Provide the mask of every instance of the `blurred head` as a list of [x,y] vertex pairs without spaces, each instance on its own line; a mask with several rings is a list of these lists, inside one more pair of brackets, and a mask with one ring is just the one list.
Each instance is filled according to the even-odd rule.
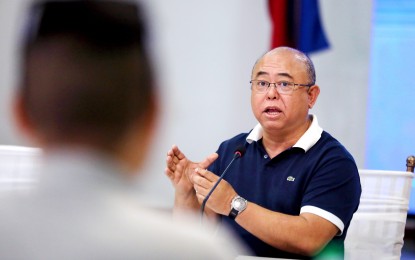
[[[284,134],[300,132],[304,130],[304,125],[307,124],[309,109],[313,107],[320,92],[319,88],[315,83],[316,78],[313,63],[305,54],[295,49],[284,47],[280,47],[270,51],[264,55],[255,63],[251,77],[253,81],[252,85],[251,102],[252,109],[256,118],[261,124],[265,131],[274,131],[280,134]],[[272,84],[262,92],[256,90],[254,85],[259,83],[265,85],[268,83],[279,83],[275,85]],[[288,91],[284,91],[283,87],[288,88]],[[281,87],[278,89],[277,85]]]
[[48,1],[35,3],[30,10],[27,30],[23,42],[20,86],[16,100],[15,113],[20,128],[39,145],[46,148],[64,145],[81,145],[115,154],[125,153],[129,149],[134,149],[137,155],[144,153],[154,124],[156,111],[154,82],[151,65],[145,47],[145,35],[142,17],[137,5],[121,1]]

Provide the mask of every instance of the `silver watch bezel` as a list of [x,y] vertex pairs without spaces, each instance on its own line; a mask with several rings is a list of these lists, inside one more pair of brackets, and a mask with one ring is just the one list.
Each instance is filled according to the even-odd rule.
[[231,209],[234,209],[238,211],[238,213],[240,213],[244,210],[246,209],[247,205],[247,200],[238,195],[232,199],[231,205]]

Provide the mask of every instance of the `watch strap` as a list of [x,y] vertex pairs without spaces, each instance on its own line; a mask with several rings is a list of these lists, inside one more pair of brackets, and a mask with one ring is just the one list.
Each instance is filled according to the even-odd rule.
[[232,199],[231,206],[231,210],[228,216],[230,218],[233,220],[243,211],[246,209],[247,205],[247,200],[238,195],[237,195]]
[[232,208],[228,216],[230,218],[233,220],[235,220],[235,219],[239,213],[239,211],[233,208]]

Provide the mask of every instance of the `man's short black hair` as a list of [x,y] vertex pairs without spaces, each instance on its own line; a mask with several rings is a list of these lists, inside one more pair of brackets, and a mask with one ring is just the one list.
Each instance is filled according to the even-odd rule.
[[85,40],[89,43],[104,47],[112,47],[116,48],[137,45],[143,45],[145,37],[145,28],[141,11],[136,3],[121,1],[103,1],[84,0],[58,1],[40,1],[34,2],[30,9],[29,20],[25,42],[27,46],[40,39],[58,35],[73,35]]
[[23,38],[21,86],[20,90],[27,113],[34,126],[51,141],[74,141],[84,136],[89,142],[108,147],[115,143],[121,137],[131,124],[147,114],[154,91],[153,73],[146,48],[145,27],[141,11],[136,3],[119,1],[99,1],[85,0],[83,1],[44,1],[33,4],[29,11],[28,24]]

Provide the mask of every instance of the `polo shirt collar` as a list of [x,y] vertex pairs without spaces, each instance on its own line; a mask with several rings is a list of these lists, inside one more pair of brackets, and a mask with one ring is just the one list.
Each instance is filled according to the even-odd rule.
[[[301,137],[294,145],[293,147],[296,147],[301,148],[306,152],[319,140],[323,131],[323,129],[319,126],[318,121],[316,115],[311,115],[312,117],[312,122],[310,126],[307,130]],[[250,145],[253,141],[257,141],[261,139],[263,135],[263,131],[262,126],[258,123],[251,132],[246,139],[246,140]]]

